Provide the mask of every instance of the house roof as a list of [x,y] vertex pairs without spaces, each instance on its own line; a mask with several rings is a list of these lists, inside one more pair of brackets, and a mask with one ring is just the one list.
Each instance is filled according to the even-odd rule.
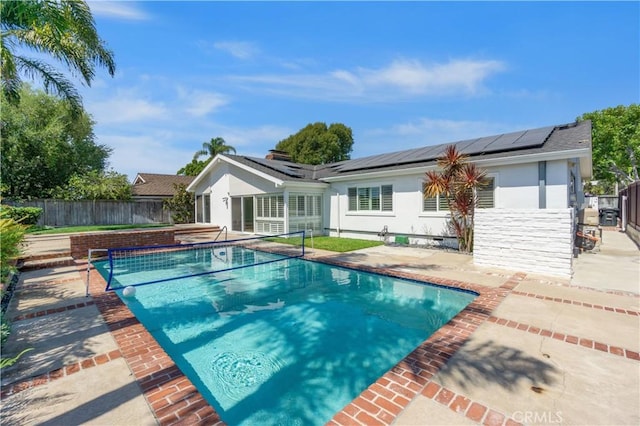
[[[435,145],[360,158],[322,165],[309,165],[277,160],[225,154],[222,158],[226,157],[245,166],[259,171],[279,180],[287,182],[318,182],[335,180],[340,178],[369,173],[410,169],[435,165],[447,146],[454,145],[464,154],[469,155],[471,161],[488,160],[501,160],[506,161],[510,158],[534,155],[564,158],[584,157],[585,161],[580,164],[583,176],[591,176],[591,121],[585,121],[508,133]],[[208,167],[195,179],[194,184],[208,171]]]
[[183,184],[187,186],[196,178],[192,176],[172,175],[163,174],[139,173],[136,177],[132,185],[132,196],[155,196],[170,197],[175,194],[174,184]]
[[[469,155],[471,161],[505,159],[512,157],[536,154],[564,153],[563,158],[577,157],[576,152],[586,149],[590,154],[591,144],[591,121],[584,121],[562,125],[545,127],[442,144],[372,156],[325,165],[324,169],[318,171],[319,178],[330,178],[376,171],[388,171],[429,166],[436,164],[438,158],[442,156],[447,146],[455,145],[461,153]],[[589,164],[591,159],[589,153]]]

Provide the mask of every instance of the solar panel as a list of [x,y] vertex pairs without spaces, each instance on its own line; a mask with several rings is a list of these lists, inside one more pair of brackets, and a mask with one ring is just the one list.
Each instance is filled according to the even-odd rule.
[[446,147],[454,144],[462,154],[471,155],[486,153],[493,153],[508,150],[519,149],[542,146],[555,127],[549,126],[542,128],[524,131],[520,131],[444,144],[430,146],[391,153],[378,155],[347,161],[335,168],[336,171],[342,172],[413,163],[435,160],[443,154]]
[[292,163],[288,163],[280,161],[261,159],[262,158],[246,157],[250,160],[263,166],[268,168],[279,172],[289,176],[301,178],[305,177],[304,173],[301,172],[301,167]]

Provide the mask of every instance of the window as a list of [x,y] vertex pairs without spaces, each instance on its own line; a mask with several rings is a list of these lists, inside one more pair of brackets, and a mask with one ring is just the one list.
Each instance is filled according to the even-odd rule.
[[423,212],[431,212],[448,211],[449,209],[448,203],[446,197],[442,195],[438,195],[434,197],[424,197],[424,185],[423,183],[423,193],[422,191],[423,199],[423,209],[422,207]]
[[256,217],[280,218],[284,218],[284,200],[282,195],[272,195],[268,196],[256,196]]
[[303,195],[291,194],[289,197],[289,217],[302,217],[321,216],[321,203],[322,195]]
[[383,186],[365,187],[352,187],[348,188],[348,211],[393,211],[393,185],[381,185]]
[[477,191],[478,201],[477,208],[491,208],[495,207],[494,193],[495,185],[495,179],[492,177],[487,177],[483,180],[483,184]]
[[322,195],[303,195],[292,193],[289,196],[289,232],[306,231],[311,230],[315,233],[322,234],[322,214],[321,210],[322,202]]
[[[495,203],[494,199],[495,179],[492,177],[483,178],[483,184],[477,191],[478,201],[477,208],[493,208]],[[445,196],[440,195],[435,197],[423,197],[423,212],[433,212],[448,211],[449,207]]]

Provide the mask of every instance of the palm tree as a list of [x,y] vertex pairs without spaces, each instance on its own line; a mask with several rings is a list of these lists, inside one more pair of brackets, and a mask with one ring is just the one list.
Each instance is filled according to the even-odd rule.
[[468,156],[462,154],[452,145],[446,148],[443,156],[438,159],[438,165],[442,171],[426,171],[424,185],[424,197],[431,197],[440,196],[445,198],[451,212],[450,223],[458,239],[460,250],[466,252],[472,252],[473,246],[474,213],[478,202],[477,189],[483,186],[486,172],[480,169],[474,164],[468,163]]
[[204,142],[201,150],[197,151],[194,155],[193,160],[196,161],[202,156],[209,156],[209,158],[213,158],[218,154],[223,154],[231,152],[236,153],[236,149],[232,146],[226,144],[225,140],[221,137],[215,137],[208,142]]
[[89,6],[82,0],[5,0],[0,3],[1,30],[0,39],[0,72],[3,91],[9,100],[17,102],[21,83],[20,73],[32,79],[41,79],[46,91],[59,95],[68,100],[75,110],[79,110],[82,104],[80,95],[69,80],[58,70],[43,60],[23,56],[22,51],[27,50],[49,54],[52,58],[66,66],[75,77],[79,76],[88,87],[95,74],[96,65],[106,67],[111,76],[115,74],[115,64],[112,52],[106,48],[104,41],[99,38]]

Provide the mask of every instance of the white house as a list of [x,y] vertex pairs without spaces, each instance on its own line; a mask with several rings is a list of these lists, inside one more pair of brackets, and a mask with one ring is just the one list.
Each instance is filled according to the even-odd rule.
[[424,198],[422,190],[425,171],[437,169],[436,159],[441,156],[446,146],[453,144],[473,162],[488,172],[489,185],[480,192],[480,208],[530,209],[563,209],[583,206],[582,181],[591,177],[592,170],[591,145],[591,122],[584,121],[564,125],[552,126],[372,156],[317,166],[293,163],[272,154],[263,159],[236,155],[217,155],[187,188],[196,194],[196,222],[225,226],[234,231],[261,234],[273,234],[313,229],[314,233],[356,238],[378,239],[381,231],[386,228],[389,235],[409,236],[414,241],[441,239],[452,236],[447,226],[448,211],[440,199]]

